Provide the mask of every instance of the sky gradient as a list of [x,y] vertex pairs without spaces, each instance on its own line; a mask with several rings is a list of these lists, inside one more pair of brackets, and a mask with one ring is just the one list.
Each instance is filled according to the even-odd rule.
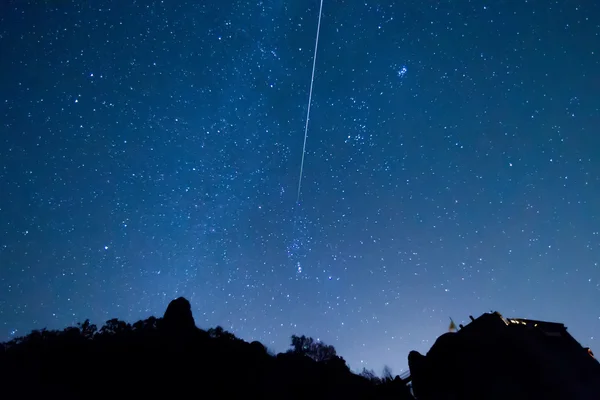
[[318,0],[208,1],[99,1],[87,2],[1,1],[0,11],[0,341],[25,334],[35,328],[62,328],[88,318],[99,325],[114,316],[131,322],[164,312],[169,301],[181,295],[190,300],[198,327],[221,326],[246,340],[259,340],[276,352],[287,349],[292,334],[306,334],[333,345],[353,369],[391,367],[394,374],[406,369],[409,350],[425,352],[448,327],[451,316],[458,324],[491,309],[512,317],[564,322],[575,339],[600,354],[600,3],[592,1],[324,1],[300,204],[296,198],[319,5]]

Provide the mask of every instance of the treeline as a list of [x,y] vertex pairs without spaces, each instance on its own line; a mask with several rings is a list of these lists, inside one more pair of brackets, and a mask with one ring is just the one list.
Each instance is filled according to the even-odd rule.
[[389,371],[381,378],[366,370],[360,375],[351,372],[344,359],[337,354],[334,347],[305,336],[292,335],[290,351],[273,355],[259,342],[247,343],[220,327],[204,330],[195,326],[189,303],[185,298],[172,301],[162,319],[153,317],[131,324],[113,318],[99,329],[88,321],[60,331],[42,329],[0,345],[0,394],[1,398],[74,399],[155,398],[164,396],[248,398],[332,398],[411,399],[410,391],[399,377],[393,377]]

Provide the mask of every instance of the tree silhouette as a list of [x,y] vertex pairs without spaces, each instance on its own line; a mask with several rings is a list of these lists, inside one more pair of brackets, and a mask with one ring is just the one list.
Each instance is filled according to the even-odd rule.
[[393,376],[391,368],[389,366],[385,365],[383,368],[382,375],[382,380],[386,381],[390,381],[394,379]]
[[123,334],[124,333],[131,330],[131,325],[115,318],[110,320],[106,321],[105,325],[101,328],[99,332],[100,334],[109,335]]
[[212,338],[226,340],[234,340],[237,338],[233,334],[225,330],[220,326],[218,326],[214,328],[210,328],[208,331],[209,336]]
[[377,376],[373,370],[369,370],[363,367],[363,369],[360,374],[360,376],[362,376],[369,380],[370,381],[375,382],[379,382],[380,380]]
[[[185,397],[201,388],[200,395],[214,394],[224,398],[333,398],[408,399],[402,388],[384,384],[372,374],[353,375],[342,357],[338,356],[334,347],[305,336],[292,335],[290,351],[273,356],[261,342],[247,343],[219,326],[204,331],[192,325],[193,317],[187,300],[180,298],[170,304],[168,320],[153,317],[130,324],[117,319],[110,319],[99,329],[88,320],[63,330],[34,330],[28,335],[0,344],[0,379],[2,383],[2,398],[75,399],[105,399],[109,397],[126,398]],[[110,394],[92,389],[105,386],[108,382],[117,390]]]
[[297,354],[306,356],[318,362],[325,362],[333,359],[337,356],[335,348],[331,345],[327,345],[320,341],[316,341],[311,337],[292,335],[291,340],[292,351]]
[[90,324],[90,323],[89,319],[86,319],[83,323],[79,323],[77,324],[82,336],[87,339],[90,339],[96,334],[97,330],[97,326],[93,324]]

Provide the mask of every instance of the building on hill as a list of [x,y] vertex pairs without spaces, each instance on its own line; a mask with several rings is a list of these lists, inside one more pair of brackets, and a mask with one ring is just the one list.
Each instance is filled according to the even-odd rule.
[[507,319],[497,312],[483,314],[477,319],[471,317],[471,322],[457,331],[444,334],[438,338],[426,356],[414,351],[409,354],[409,364],[414,395],[420,400],[439,399],[548,399],[593,400],[600,399],[600,365],[589,348],[582,347],[568,332],[564,324],[523,319]]

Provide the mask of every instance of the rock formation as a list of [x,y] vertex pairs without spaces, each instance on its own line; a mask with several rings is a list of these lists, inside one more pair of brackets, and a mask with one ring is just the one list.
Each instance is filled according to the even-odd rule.
[[163,326],[166,330],[179,332],[192,331],[196,329],[195,321],[192,314],[190,302],[183,297],[180,297],[170,302],[163,316]]

